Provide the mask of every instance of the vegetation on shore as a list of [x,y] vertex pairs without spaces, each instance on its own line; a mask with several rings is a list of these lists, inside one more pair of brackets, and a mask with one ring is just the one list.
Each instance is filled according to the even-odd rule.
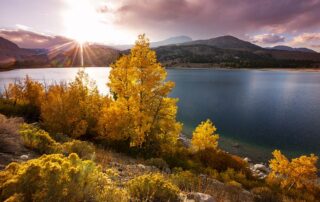
[[[29,122],[38,122],[38,124],[22,124],[19,132],[25,146],[44,156],[22,163],[10,163],[0,174],[0,201],[177,201],[181,200],[180,193],[193,192],[200,192],[216,195],[218,191],[213,185],[216,179],[223,182],[233,190],[251,189],[255,201],[290,201],[294,200],[315,201],[320,197],[320,186],[317,180],[317,157],[312,154],[289,160],[279,151],[273,152],[274,158],[270,162],[271,174],[265,179],[259,179],[253,176],[246,161],[239,157],[221,150],[218,145],[219,137],[216,133],[216,128],[210,120],[200,123],[194,132],[190,148],[178,141],[183,125],[176,120],[177,108],[177,99],[168,97],[174,86],[174,82],[166,81],[166,71],[157,60],[155,52],[149,49],[149,40],[142,34],[129,54],[123,56],[111,67],[109,87],[111,91],[109,96],[100,95],[94,82],[90,81],[87,74],[81,69],[73,82],[55,84],[48,87],[28,77],[22,82],[9,85],[0,100],[0,112],[8,116],[23,116]],[[157,167],[157,171],[142,174],[125,181],[118,181],[118,173],[106,167],[103,156],[107,153],[100,151],[99,147],[111,149],[133,157],[146,159],[145,163]]]

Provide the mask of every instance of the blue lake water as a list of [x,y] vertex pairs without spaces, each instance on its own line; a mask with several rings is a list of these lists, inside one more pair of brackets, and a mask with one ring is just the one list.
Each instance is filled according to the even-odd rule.
[[[281,71],[241,70],[188,69],[168,69],[168,79],[176,82],[176,87],[170,96],[179,98],[179,107],[178,118],[184,125],[184,133],[190,136],[194,128],[200,121],[209,118],[214,122],[221,137],[220,146],[227,151],[244,156],[248,156],[257,161],[265,161],[270,158],[271,150],[280,149],[290,156],[313,153],[320,155],[320,73],[316,72]],[[27,74],[34,79],[42,81],[46,79],[47,83],[73,80],[78,68],[70,68],[64,69],[58,68],[24,69],[0,72],[0,88],[16,79],[22,78]],[[91,78],[96,80],[98,86],[102,93],[107,94],[108,90],[105,84],[108,80],[109,68],[87,68],[86,70]]]

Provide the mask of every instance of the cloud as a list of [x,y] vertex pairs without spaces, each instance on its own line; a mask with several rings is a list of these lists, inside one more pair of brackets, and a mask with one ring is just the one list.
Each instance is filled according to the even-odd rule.
[[304,33],[302,34],[297,36],[293,38],[292,43],[294,44],[298,44],[311,43],[320,42],[320,33]]
[[260,35],[255,35],[252,40],[254,43],[269,44],[273,44],[281,42],[284,42],[285,41],[285,37],[283,36],[278,35],[274,34],[262,34]]
[[31,30],[32,28],[28,26],[20,24],[16,24],[17,29],[24,30]]
[[71,41],[69,40],[71,39],[64,38],[66,37],[56,36],[52,36],[34,32],[26,30],[16,29],[17,30],[0,29],[0,36],[9,40],[17,44],[19,47],[24,48],[49,48],[54,46],[63,44]]
[[303,29],[318,29],[320,25],[320,0],[310,0],[306,1],[296,0],[254,0],[244,0],[240,1],[236,0],[166,0],[121,0],[116,10],[109,10],[108,13],[112,12],[115,16],[117,24],[136,30],[142,30],[153,35],[186,34],[197,37],[207,37],[228,34],[242,36],[253,31],[269,31],[275,33],[293,32]]

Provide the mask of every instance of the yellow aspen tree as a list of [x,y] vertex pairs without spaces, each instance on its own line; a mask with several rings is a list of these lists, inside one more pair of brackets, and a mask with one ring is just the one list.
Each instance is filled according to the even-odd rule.
[[317,163],[318,157],[313,154],[309,156],[304,155],[297,158],[295,158],[290,161],[278,150],[276,150],[272,153],[274,157],[270,162],[271,173],[269,174],[269,178],[280,182],[280,186],[285,189],[289,190],[293,188],[300,189],[304,189],[311,190],[314,186],[316,182],[317,178],[317,169],[316,165]]
[[163,66],[157,61],[156,54],[149,46],[149,41],[144,35],[140,35],[135,45],[131,50],[129,54],[123,56],[117,60],[115,64],[111,65],[110,77],[110,82],[108,85],[115,101],[108,104],[103,110],[102,116],[100,120],[100,135],[108,139],[115,140],[129,140],[131,146],[139,146],[151,144],[172,143],[176,142],[180,133],[182,126],[176,119],[177,108],[176,104],[178,100],[173,98],[169,98],[168,96],[174,86],[174,82],[165,81],[167,74]]
[[192,148],[196,151],[204,150],[209,148],[214,149],[216,150],[218,147],[218,143],[219,135],[215,133],[217,129],[216,128],[210,120],[209,119],[204,122],[201,122],[196,128],[193,133],[192,140],[191,139]]

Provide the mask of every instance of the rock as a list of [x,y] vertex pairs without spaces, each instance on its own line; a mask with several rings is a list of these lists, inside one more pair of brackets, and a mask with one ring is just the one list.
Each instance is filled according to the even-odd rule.
[[184,147],[190,148],[189,147],[191,146],[191,142],[190,138],[186,137],[185,135],[181,133],[178,139],[178,141],[180,141]]
[[171,174],[171,169],[167,167],[166,168],[165,167],[163,171],[165,172],[163,173],[170,174]]
[[257,170],[261,171],[265,173],[269,173],[270,172],[269,167],[268,169],[265,165],[261,164],[255,164],[254,166],[253,164],[253,169],[256,170]]
[[183,201],[188,202],[216,202],[216,200],[210,195],[202,193],[196,192],[190,192],[192,193],[188,193],[185,200]]
[[29,159],[29,155],[22,155],[21,154],[20,159],[24,160],[28,160]]
[[243,160],[249,163],[253,161],[249,158],[247,157],[246,156]]
[[145,170],[146,168],[146,166],[142,164],[138,164],[137,167],[140,169]]

